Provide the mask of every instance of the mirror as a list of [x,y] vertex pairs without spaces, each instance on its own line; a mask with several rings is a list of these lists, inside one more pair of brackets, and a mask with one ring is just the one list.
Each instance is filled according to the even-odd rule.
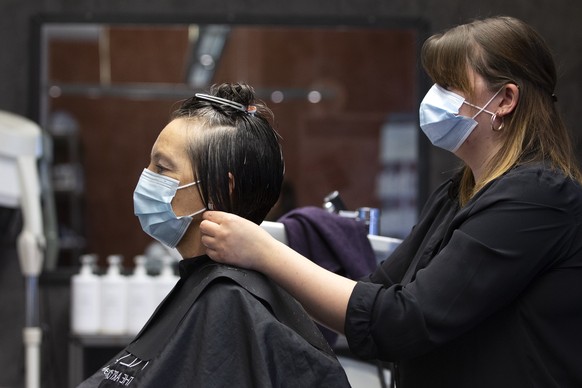
[[251,84],[274,113],[276,128],[280,134],[286,163],[285,210],[301,206],[321,206],[326,195],[337,189],[348,209],[377,206],[382,212],[380,234],[399,237],[408,232],[414,221],[424,193],[422,185],[426,162],[417,127],[418,102],[423,89],[418,61],[419,47],[427,32],[424,24],[417,21],[361,20],[346,23],[305,21],[224,23],[170,22],[134,22],[98,20],[60,20],[54,17],[41,17],[36,21],[37,39],[35,50],[39,66],[35,71],[35,113],[50,142],[52,157],[49,163],[55,216],[48,215],[56,227],[58,247],[54,258],[47,261],[49,267],[77,265],[80,253],[96,253],[101,259],[110,254],[122,254],[130,263],[135,255],[142,253],[151,240],[142,230],[133,212],[132,193],[140,173],[148,163],[152,145],[178,101],[210,87],[213,83],[243,81]]

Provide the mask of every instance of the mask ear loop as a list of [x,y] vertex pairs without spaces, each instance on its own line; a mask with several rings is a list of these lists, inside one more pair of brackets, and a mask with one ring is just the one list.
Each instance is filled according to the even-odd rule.
[[[196,180],[192,182],[181,186],[177,187],[177,190],[187,188],[193,186],[198,185],[202,182],[200,180]],[[187,217],[192,217],[202,213],[209,209],[205,206],[205,207],[199,210],[198,210],[191,214],[187,215]],[[202,199],[202,194],[199,188],[199,192]]]
[[[201,199],[205,206],[204,209],[202,209],[190,215],[191,216],[193,216],[202,213],[207,210],[214,210],[214,206],[212,202],[205,203],[203,194],[202,193],[201,188],[202,187],[198,186],[198,191]],[[201,182],[200,180],[196,180],[193,184],[200,184]]]
[[500,93],[503,88],[503,85],[490,99],[483,107],[480,107],[476,105],[470,103],[465,100],[462,102],[465,104],[473,107],[480,110],[471,118],[474,119],[483,112],[485,112],[493,116],[494,114],[495,113],[489,111],[486,109],[496,96]]
[[177,187],[177,190],[182,189],[196,185],[200,184],[200,180],[197,180],[190,183],[180,186]]
[[501,119],[501,124],[496,129],[495,124],[495,120],[498,118],[497,113],[494,113],[491,117],[491,129],[496,132],[500,132],[503,129],[504,125],[504,118],[503,116],[499,116],[500,121]]

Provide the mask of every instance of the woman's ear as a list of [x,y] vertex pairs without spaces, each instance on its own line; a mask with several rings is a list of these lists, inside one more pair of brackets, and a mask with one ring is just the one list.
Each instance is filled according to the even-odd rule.
[[233,191],[235,186],[234,175],[230,172],[228,173],[229,181],[229,194],[232,194]]
[[504,116],[508,114],[512,113],[517,105],[519,98],[519,88],[516,84],[508,83],[503,88],[500,94],[502,99],[496,112],[499,116]]

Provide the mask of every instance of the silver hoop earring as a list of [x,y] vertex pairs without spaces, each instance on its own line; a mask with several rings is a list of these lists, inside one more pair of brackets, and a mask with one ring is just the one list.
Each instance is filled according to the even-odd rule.
[[500,123],[499,127],[495,128],[495,120],[498,118],[497,113],[494,113],[491,117],[491,128],[493,131],[498,132],[502,130],[504,126],[504,120],[503,116],[500,116],[501,124]]

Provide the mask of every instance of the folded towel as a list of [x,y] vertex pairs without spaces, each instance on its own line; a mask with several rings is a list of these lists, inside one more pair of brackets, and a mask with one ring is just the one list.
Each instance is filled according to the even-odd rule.
[[376,266],[375,254],[367,237],[368,227],[364,222],[341,216],[318,207],[303,207],[291,211],[282,216],[278,221],[284,224],[289,246],[304,256],[330,271],[352,279],[358,279],[372,272]]

